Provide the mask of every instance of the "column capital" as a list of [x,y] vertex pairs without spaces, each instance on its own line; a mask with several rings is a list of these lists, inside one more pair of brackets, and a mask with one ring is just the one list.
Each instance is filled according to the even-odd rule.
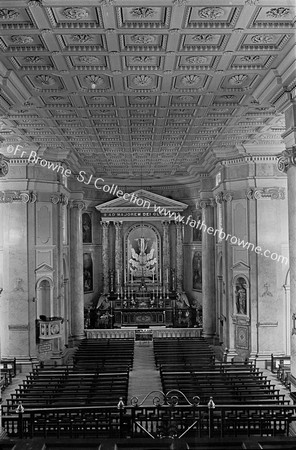
[[233,199],[233,194],[231,192],[225,191],[220,191],[219,193],[215,195],[215,200],[217,204],[221,204],[223,201],[226,202],[231,202]]
[[37,194],[32,191],[23,192],[19,191],[0,191],[0,203],[10,203],[14,202],[31,203],[35,203],[37,200]]
[[203,199],[199,201],[199,207],[202,209],[204,209],[208,207],[208,206],[212,207],[215,206],[216,202],[214,198],[210,198],[206,199]]
[[246,192],[246,198],[250,200],[268,199],[273,200],[281,200],[285,199],[285,188],[281,187],[267,187],[265,188],[249,188]]
[[77,208],[79,210],[83,210],[85,207],[85,203],[83,201],[79,200],[72,200],[71,203],[71,208]]
[[103,228],[108,228],[110,224],[110,221],[101,221],[100,224]]
[[9,170],[9,165],[7,161],[9,160],[1,153],[0,154],[0,177],[4,177],[8,174]]
[[282,172],[287,173],[288,169],[293,166],[296,166],[296,146],[293,146],[293,147],[284,151],[279,155],[277,164],[278,170]]
[[165,228],[169,228],[168,227],[171,221],[169,220],[162,220],[161,222],[163,227]]
[[123,222],[121,221],[115,221],[114,224],[115,228],[120,229],[122,228]]
[[[65,194],[61,193],[56,193],[51,196],[51,202],[54,204],[59,204],[59,203],[63,205],[68,205],[69,201],[68,197]],[[83,206],[82,210],[84,208]],[[80,209],[78,206],[77,207]],[[74,205],[73,207],[75,207]]]

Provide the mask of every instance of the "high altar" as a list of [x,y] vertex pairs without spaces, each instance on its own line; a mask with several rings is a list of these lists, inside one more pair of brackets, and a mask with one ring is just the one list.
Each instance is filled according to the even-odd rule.
[[120,197],[96,207],[101,214],[102,238],[103,281],[104,291],[98,303],[99,325],[103,326],[107,323],[113,327],[163,325],[168,326],[189,326],[189,304],[183,290],[183,261],[182,228],[181,223],[175,220],[159,214],[159,208],[164,208],[171,213],[181,213],[188,205],[141,189],[133,193],[133,202]]

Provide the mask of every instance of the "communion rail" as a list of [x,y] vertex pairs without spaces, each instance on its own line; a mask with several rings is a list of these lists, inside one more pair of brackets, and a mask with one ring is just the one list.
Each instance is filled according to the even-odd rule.
[[171,438],[180,439],[184,437],[217,438],[240,436],[289,436],[289,425],[296,420],[296,407],[288,405],[216,405],[212,407],[205,405],[191,405],[127,406],[119,403],[117,407],[80,407],[33,409],[24,410],[21,403],[17,409],[18,414],[2,416],[2,426],[10,438],[45,438],[49,437],[62,438],[127,438]]

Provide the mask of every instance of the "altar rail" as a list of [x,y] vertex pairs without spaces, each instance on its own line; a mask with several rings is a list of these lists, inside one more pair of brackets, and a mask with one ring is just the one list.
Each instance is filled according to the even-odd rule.
[[119,402],[118,407],[86,407],[56,408],[24,410],[22,406],[18,406],[18,414],[2,417],[2,425],[8,436],[12,438],[45,438],[49,437],[60,438],[120,438],[124,437],[137,438],[171,438],[180,439],[184,437],[205,438],[219,438],[241,436],[288,436],[290,425],[296,421],[295,407],[288,405],[258,405],[216,405],[212,407],[205,405],[168,405],[144,407],[136,406],[123,407]]
[[[149,328],[152,332],[153,338],[191,338],[200,337],[202,332],[202,328]],[[125,339],[130,338],[135,339],[135,329],[126,329],[121,329],[85,329],[85,332],[87,339]]]

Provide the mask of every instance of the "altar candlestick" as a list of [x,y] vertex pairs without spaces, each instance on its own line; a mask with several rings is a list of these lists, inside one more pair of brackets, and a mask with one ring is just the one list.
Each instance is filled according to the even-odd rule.
[[168,280],[166,280],[168,284],[169,280],[168,273],[168,267],[166,270],[166,278]]
[[119,271],[117,275],[118,275],[117,278],[118,284],[118,288],[119,290],[120,278]]
[[131,272],[131,283],[133,283],[133,272]]
[[124,269],[124,283],[126,286],[126,272]]
[[153,284],[154,282],[154,271],[153,273]]
[[159,270],[159,283],[161,284],[162,279],[161,274],[161,267]]

